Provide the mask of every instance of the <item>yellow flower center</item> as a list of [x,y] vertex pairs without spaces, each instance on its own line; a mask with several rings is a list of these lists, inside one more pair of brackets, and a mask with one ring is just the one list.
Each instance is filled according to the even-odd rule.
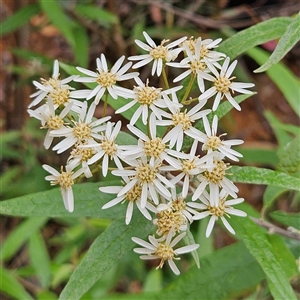
[[194,160],[190,161],[191,160],[184,160],[182,163],[182,170],[187,176],[191,170],[195,168]]
[[158,227],[157,232],[160,235],[165,235],[169,233],[172,228],[175,232],[179,232],[182,225],[186,224],[186,220],[183,214],[182,215],[182,210],[184,210],[186,206],[186,203],[184,199],[179,199],[179,198],[175,200],[173,200],[171,205],[171,209],[167,209],[157,213],[156,215],[158,219],[154,220],[154,224]]
[[48,128],[53,130],[60,129],[63,125],[64,123],[63,119],[56,115],[54,116],[49,118],[46,123],[45,126],[45,128]]
[[73,131],[74,136],[75,136],[80,143],[84,143],[89,137],[90,139],[91,132],[91,128],[89,124],[83,123],[76,123],[74,128]]
[[198,60],[193,60],[192,62],[191,60],[190,67],[190,68],[195,75],[197,72],[198,71],[202,71],[206,68],[206,64],[205,63]]
[[68,103],[69,101],[70,92],[68,88],[64,87],[56,87],[54,90],[49,93],[48,97],[52,97],[50,98],[52,99],[54,104],[59,106],[65,103]]
[[117,147],[115,143],[113,142],[115,141],[111,141],[109,140],[105,139],[101,142],[101,146],[103,150],[104,150],[106,154],[111,156],[115,154],[117,151]]
[[145,142],[144,145],[144,150],[146,155],[152,157],[158,158],[164,150],[166,146],[164,145],[166,144],[162,143],[161,138],[157,137],[157,138]]
[[204,176],[208,179],[207,180],[215,184],[219,184],[220,180],[221,182],[222,180],[226,174],[226,171],[228,168],[227,164],[221,160],[214,160],[214,162],[215,166],[211,172],[207,171],[204,172]]
[[63,188],[67,189],[71,187],[74,183],[74,181],[71,176],[72,176],[73,172],[64,172],[62,171],[60,175],[54,183],[55,184],[59,184],[61,188]]
[[[214,84],[218,92],[225,93],[227,93],[229,90],[231,83],[230,79],[224,76],[219,76],[214,82]],[[233,79],[232,77],[231,79]]]
[[194,38],[192,36],[191,38],[185,41],[184,43],[186,44],[193,55],[195,54],[195,46],[196,42]]
[[155,170],[151,169],[151,168],[149,164],[141,164],[143,165],[137,168],[137,173],[136,177],[143,183],[152,183],[156,177],[157,172],[158,172],[157,168],[153,169]]
[[97,80],[96,80],[99,85],[106,88],[111,86],[115,84],[116,84],[117,78],[116,80],[116,75],[109,72],[104,72],[99,74]]
[[210,214],[218,217],[222,217],[224,214],[229,217],[229,216],[225,211],[225,201],[224,199],[220,199],[218,206],[207,206],[208,211],[209,209]]
[[126,195],[125,199],[126,199],[131,202],[133,202],[139,199],[140,199],[142,191],[142,187],[138,184],[135,184],[131,190],[126,193]]
[[151,105],[154,101],[158,99],[161,93],[161,89],[158,89],[154,87],[149,87],[148,84],[144,87],[138,87],[134,88],[135,93],[136,91],[137,97],[137,101],[142,105]]
[[51,85],[50,86],[54,88],[52,89],[56,89],[60,88],[61,85],[61,81],[59,79],[53,78],[48,79],[50,80],[41,79],[42,84],[45,86]]
[[150,50],[149,54],[153,59],[157,59],[161,58],[162,59],[166,59],[168,51],[168,49],[164,46],[163,46],[167,41],[168,40],[163,40],[160,45]]
[[83,145],[81,144],[76,144],[74,148],[70,153],[72,157],[77,157],[81,156],[81,162],[85,162],[89,160],[95,153],[95,151],[92,147],[84,148],[78,147],[79,145]]
[[219,138],[221,137],[216,136],[212,136],[210,137],[209,137],[207,142],[203,145],[203,150],[207,150],[211,149],[214,150],[218,149],[218,148],[222,143],[221,139]]
[[157,268],[162,268],[164,261],[169,260],[170,258],[170,260],[174,259],[174,251],[171,247],[164,244],[165,243],[160,243],[157,248],[155,254],[156,255],[162,260]]
[[203,58],[207,56],[209,52],[209,50],[203,45],[201,45],[200,50],[200,58]]
[[183,126],[183,130],[187,130],[188,129],[192,126],[192,122],[189,116],[187,115],[186,110],[183,112],[179,112],[173,115],[172,114],[172,118],[174,126],[176,126],[180,124]]

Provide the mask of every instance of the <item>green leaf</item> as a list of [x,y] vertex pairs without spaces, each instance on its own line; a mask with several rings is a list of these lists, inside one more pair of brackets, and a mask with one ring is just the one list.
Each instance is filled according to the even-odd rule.
[[[218,117],[220,119],[228,113],[233,107],[228,101],[224,101],[226,102],[221,103],[215,113]],[[190,148],[194,140],[194,139],[191,138],[187,136],[184,139],[183,148],[182,146],[182,151],[185,152]],[[240,103],[247,99],[253,95],[246,94],[244,95],[239,95],[235,97],[234,98],[237,103]],[[202,121],[200,121],[196,123],[194,127],[200,130],[200,131],[204,131],[204,126]],[[210,113],[207,117],[210,123],[212,122],[214,114]]]
[[263,202],[265,206],[271,206],[271,205],[273,202],[275,200],[281,195],[285,192],[289,190],[286,188],[274,186],[267,186],[267,187],[264,193],[263,198]]
[[43,239],[43,238],[39,232],[36,232],[30,237],[28,251],[29,249],[29,256],[32,264],[38,277],[39,277],[42,287],[45,288],[49,287],[51,280],[50,261],[48,253],[47,248]]
[[300,38],[299,31],[300,17],[300,13],[298,13],[287,28],[285,32],[280,39],[276,48],[272,54],[269,58],[262,66],[255,70],[253,71],[256,73],[264,72],[268,69],[273,65],[279,62],[293,47],[299,40]]
[[247,147],[246,145],[244,146],[240,146],[235,148],[235,150],[242,154],[243,156],[240,160],[241,162],[245,162],[248,164],[260,164],[269,165],[274,167],[278,164],[279,160],[277,155],[276,152],[275,147],[271,148],[272,147],[264,148],[259,148],[255,146],[251,146]]
[[[196,244],[194,237],[189,228],[188,228],[186,232],[186,234],[183,239],[184,243],[187,245]],[[200,268],[200,262],[198,253],[198,249],[195,250],[191,252],[191,253],[193,257],[197,267]]]
[[223,248],[205,257],[201,261],[201,269],[193,267],[186,273],[181,275],[166,288],[158,293],[149,295],[145,294],[139,295],[135,298],[131,294],[129,299],[147,299],[151,300],[160,299],[168,300],[191,299],[203,300],[230,299],[234,299],[255,288],[256,285],[266,277],[255,260],[242,243],[237,243]]
[[75,45],[75,39],[73,31],[74,25],[75,27],[75,22],[68,17],[64,12],[62,8],[57,1],[58,0],[53,0],[49,1],[39,0],[40,7],[41,7],[43,11],[49,19],[53,24],[53,25],[57,27],[62,34],[67,40],[73,48]]
[[242,183],[261,184],[281,187],[294,190],[300,190],[300,179],[282,172],[262,168],[252,167],[247,167],[232,166],[228,173],[233,174],[228,176],[228,178],[233,181]]
[[88,48],[89,50],[89,40],[88,35],[86,30],[83,26],[79,25],[75,25],[73,30],[74,40],[74,44],[73,49],[76,61],[80,66],[86,68],[88,64],[88,59],[89,53]]
[[294,174],[292,175],[299,173],[300,167],[300,138],[298,135],[297,137],[293,139],[290,143],[288,143],[284,149],[278,153],[280,160],[278,167],[278,170],[285,172],[289,174]]
[[99,235],[90,248],[78,267],[75,270],[66,286],[62,292],[59,299],[80,299],[83,294],[102,276],[122,258],[129,251],[133,248],[134,244],[130,238],[134,236],[144,238],[150,231],[153,225],[146,219],[142,216],[138,216],[137,218],[133,218],[129,226],[125,225],[124,218],[116,219],[103,233]]
[[[113,219],[117,217],[125,216],[125,205],[120,204],[109,209],[102,210],[102,206],[107,202],[113,199],[115,195],[99,192],[99,186],[103,186],[104,184],[100,183],[85,183],[83,184],[78,184],[73,187],[75,202],[75,208],[73,213],[69,213],[64,207],[62,197],[59,188],[33,194],[23,196],[1,202],[0,211],[1,214],[17,216],[37,216],[60,217],[93,217]],[[120,181],[114,181],[105,183],[105,186],[116,185],[120,185]]]
[[16,30],[24,25],[29,21],[31,17],[38,13],[39,13],[40,9],[38,5],[36,4],[30,4],[32,5],[27,5],[22,8],[16,12],[11,16],[2,22],[0,25],[1,30],[0,31],[0,36],[2,36],[12,32]]
[[22,285],[12,273],[5,269],[0,265],[0,272],[1,276],[0,285],[0,291],[1,291],[14,298],[19,299],[33,299],[30,294],[28,294]]
[[264,22],[261,22],[237,33],[220,44],[218,51],[222,52],[228,55],[232,59],[236,58],[237,56],[258,45],[260,45],[268,41],[279,38],[283,35],[287,28],[291,23],[293,19],[286,17],[280,17],[278,18],[273,18]]
[[268,239],[273,248],[273,251],[277,259],[281,266],[284,271],[287,278],[290,278],[298,273],[298,269],[296,263],[296,261],[293,255],[284,242],[282,237],[278,235],[267,235]]
[[107,27],[118,22],[118,20],[117,16],[104,9],[101,8],[94,5],[78,4],[77,4],[75,8],[75,12],[91,20],[95,21],[99,24],[104,26]]
[[292,125],[280,123],[282,122],[273,114],[269,111],[266,111],[264,114],[273,130],[275,134],[277,140],[279,144],[278,150],[277,152],[281,151],[292,139],[290,134],[288,133],[292,133],[294,132],[290,131],[288,126],[292,126]]
[[[278,87],[285,97],[287,101],[292,108],[299,117],[300,115],[300,109],[299,100],[300,90],[299,81],[296,77],[285,65],[281,63],[276,63],[278,64],[274,65],[267,70],[267,73],[270,78]],[[255,60],[259,64],[263,64],[263,62],[267,60],[269,56],[266,51],[258,48],[254,48],[247,51],[247,54]]]
[[[3,261],[7,260],[12,257],[27,240],[38,230],[46,223],[48,218],[44,217],[31,217],[21,223],[11,233],[2,244],[0,251],[0,256]],[[23,207],[27,204],[23,203]],[[4,201],[0,204],[1,204],[6,201]]]
[[299,230],[300,230],[300,213],[288,213],[281,211],[275,211],[270,214],[273,219],[284,225],[293,227]]
[[255,258],[262,268],[266,275],[271,293],[275,300],[280,300],[284,299],[295,300],[297,299],[281,266],[275,254],[272,246],[266,237],[262,229],[255,224],[248,218],[241,219],[236,217],[231,217],[231,225],[235,228],[237,236],[243,240],[246,246],[250,252]]
[[143,292],[152,292],[161,291],[162,289],[163,278],[163,274],[161,269],[153,269],[148,272],[144,283]]

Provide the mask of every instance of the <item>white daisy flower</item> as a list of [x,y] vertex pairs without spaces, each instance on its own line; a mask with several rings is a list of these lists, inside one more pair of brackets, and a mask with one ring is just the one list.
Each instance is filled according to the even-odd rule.
[[66,171],[63,171],[63,167],[61,167],[61,172],[59,172],[51,166],[45,164],[44,163],[43,168],[51,174],[45,177],[46,180],[50,181],[51,185],[60,185],[61,193],[62,195],[65,208],[70,212],[73,212],[74,208],[74,198],[73,194],[72,187],[74,183],[74,180],[84,172],[83,168],[78,169],[76,172],[73,171],[76,166],[76,164],[74,163],[70,163],[65,166]]
[[[156,208],[152,204],[147,201],[145,207],[141,207],[141,199],[142,187],[137,182],[129,191],[122,195],[113,199],[105,204],[101,209],[107,209],[120,203],[124,203],[128,200],[128,205],[127,207],[125,221],[126,225],[128,225],[132,219],[134,204],[138,207],[139,211],[149,220],[152,220],[152,217],[149,211],[156,212]],[[121,186],[110,186],[106,187],[100,187],[99,190],[104,193],[113,194],[117,194],[124,188]],[[123,177],[126,184],[130,181],[128,177]]]
[[55,109],[61,106],[67,106],[70,102],[73,103],[72,110],[78,113],[82,105],[82,102],[74,99],[76,98],[72,87],[67,84],[68,83],[76,78],[76,76],[71,76],[67,78],[60,80],[59,77],[60,76],[59,69],[59,64],[58,60],[55,60],[54,63],[52,76],[49,80],[41,79],[41,83],[37,82],[38,81],[33,81],[33,83],[38,90],[37,92],[33,93],[30,97],[35,99],[27,107],[30,108],[40,103],[44,99],[48,100],[50,98],[52,99]]
[[98,83],[96,87],[87,94],[87,90],[82,90],[82,95],[86,96],[88,100],[94,97],[97,105],[106,91],[116,100],[119,96],[125,97],[126,93],[123,92],[127,89],[122,88],[122,93],[116,84],[118,81],[122,81],[131,79],[138,76],[139,73],[135,72],[125,74],[131,66],[133,62],[129,62],[122,67],[121,66],[125,58],[125,56],[120,57],[111,69],[112,70],[108,70],[107,62],[104,54],[101,54],[100,58],[97,58],[96,62],[97,66],[97,72],[94,72],[87,69],[81,67],[77,67],[78,70],[89,77],[78,77],[73,81],[82,82],[93,82]]
[[166,199],[170,199],[171,195],[169,190],[165,187],[174,188],[174,185],[164,176],[160,172],[161,163],[160,159],[154,159],[153,157],[149,160],[143,156],[137,160],[132,160],[128,163],[135,169],[129,170],[130,169],[122,170],[113,170],[112,174],[116,176],[126,176],[130,178],[130,180],[122,190],[118,193],[118,197],[122,196],[125,194],[136,184],[140,185],[142,189],[141,198],[141,207],[145,209],[147,200],[149,198],[157,205],[159,201],[157,193]]
[[121,113],[129,109],[137,103],[139,106],[133,115],[130,120],[130,124],[134,125],[139,118],[142,117],[142,120],[145,125],[147,124],[150,109],[153,112],[157,118],[161,120],[162,116],[166,116],[166,112],[162,109],[168,107],[163,97],[163,94],[169,94],[176,91],[181,90],[182,86],[175,87],[164,91],[160,88],[151,87],[148,85],[149,81],[148,79],[145,84],[138,78],[134,78],[138,85],[134,87],[133,91],[131,91],[131,96],[128,96],[128,98],[132,98],[133,100],[117,110],[116,113]]
[[65,116],[69,113],[74,103],[70,102],[69,102],[65,108],[61,111],[59,115],[56,115],[55,110],[55,109],[52,98],[48,98],[48,103],[41,106],[38,109],[34,110],[29,109],[27,110],[30,116],[40,120],[42,125],[41,129],[42,128],[44,128],[48,129],[44,140],[44,145],[45,149],[49,149],[53,141],[54,137],[50,135],[50,131],[55,130],[62,128],[66,124],[64,120]]
[[191,137],[203,143],[202,150],[207,152],[208,154],[214,151],[218,151],[223,154],[230,159],[235,161],[239,161],[238,157],[242,157],[242,154],[230,148],[233,146],[242,144],[244,141],[239,139],[227,140],[228,141],[221,140],[222,135],[223,136],[227,134],[225,133],[218,136],[217,137],[218,119],[216,114],[213,119],[212,125],[210,126],[209,122],[206,116],[203,117],[203,121],[204,127],[206,134],[202,132],[195,128],[194,128],[187,134]]
[[173,234],[170,230],[168,235],[164,238],[157,239],[153,236],[148,237],[150,243],[147,242],[137,237],[133,237],[132,240],[139,245],[144,248],[134,248],[134,252],[141,254],[140,259],[147,260],[160,259],[160,262],[156,269],[162,268],[166,260],[171,270],[177,275],[181,274],[174,261],[181,258],[175,256],[194,251],[199,247],[199,244],[193,244],[175,249],[173,249],[176,244],[187,234],[184,232],[177,236],[172,240]]
[[[201,59],[207,58],[210,61],[217,61],[227,56],[223,53],[212,50],[213,49],[218,47],[220,45],[218,45],[222,40],[223,39],[219,38],[215,40],[209,39],[204,39],[203,41],[201,37],[200,37],[196,39],[192,37],[191,38],[185,41],[184,43],[189,49],[192,54],[193,55],[197,55]],[[183,50],[186,50],[183,44]]]
[[207,90],[201,95],[199,97],[199,101],[206,100],[215,95],[216,95],[213,106],[212,110],[215,111],[218,107],[221,99],[226,98],[237,110],[241,110],[241,108],[237,102],[234,99],[231,94],[235,91],[244,94],[252,94],[253,92],[246,89],[247,88],[251,88],[255,84],[251,83],[231,82],[236,77],[230,77],[237,63],[237,59],[229,66],[230,59],[231,58],[227,57],[224,62],[223,67],[222,65],[221,69],[219,73],[214,66],[209,60],[205,60],[208,67],[210,69],[214,76],[203,72],[202,74],[204,78],[208,80],[213,82],[213,86]]
[[245,212],[234,208],[232,206],[243,202],[245,200],[242,198],[238,198],[227,200],[228,195],[224,189],[219,193],[219,198],[218,205],[211,204],[210,200],[210,196],[205,190],[200,197],[202,203],[192,202],[186,204],[191,207],[202,211],[193,216],[193,219],[196,220],[202,219],[210,215],[210,219],[207,228],[206,233],[206,237],[209,237],[216,221],[220,218],[227,230],[233,234],[235,234],[234,230],[228,222],[225,217],[231,218],[229,215],[234,215],[244,217],[248,215]]
[[191,110],[187,111],[186,108],[182,113],[176,105],[179,102],[176,94],[172,92],[172,101],[167,95],[163,95],[167,103],[176,102],[175,105],[168,105],[170,112],[167,117],[170,120],[157,120],[157,126],[169,126],[174,127],[165,135],[165,141],[170,141],[170,149],[176,144],[176,150],[179,151],[181,150],[183,142],[184,134],[186,134],[190,131],[193,126],[194,122],[199,119],[211,112],[211,109],[200,110],[206,104],[206,100],[201,102],[194,106]]
[[115,140],[119,133],[121,128],[121,121],[118,121],[113,129],[113,123],[109,122],[107,123],[107,127],[103,136],[100,143],[94,144],[90,144],[86,146],[81,147],[92,147],[96,153],[88,161],[89,166],[102,159],[101,167],[103,176],[106,177],[108,172],[109,160],[114,160],[115,163],[118,169],[123,169],[122,162],[118,159],[122,157],[122,146],[116,145]]
[[[200,158],[196,156],[196,152],[198,144],[197,139],[193,143],[189,154],[181,153],[177,154],[177,157],[181,159],[181,164],[179,169],[180,173],[170,180],[173,184],[177,184],[181,180],[183,179],[182,192],[182,196],[185,197],[187,196],[190,186],[190,181],[193,177],[198,175],[206,170],[213,167],[213,154],[206,155]],[[169,171],[168,165],[165,167],[160,168],[165,171]],[[207,163],[211,156],[211,164],[207,166]],[[172,154],[172,149],[169,153]]]
[[68,157],[67,163],[75,162],[73,163],[77,166],[81,164],[81,165],[84,170],[84,174],[86,178],[89,178],[93,176],[88,164],[88,160],[93,156],[94,156],[96,152],[93,147],[89,147],[83,148],[82,143],[77,144],[77,142],[72,149],[69,158]]
[[218,152],[213,152],[210,154],[215,156],[213,161],[214,167],[206,170],[201,174],[197,176],[197,180],[200,182],[194,193],[192,197],[192,202],[199,198],[204,191],[207,185],[209,186],[210,192],[210,203],[213,205],[218,205],[219,197],[219,188],[221,187],[230,195],[235,198],[237,197],[238,188],[234,184],[232,181],[225,177],[226,175],[226,171],[230,168],[228,162],[227,164],[223,161],[224,155]]
[[53,147],[53,150],[59,154],[63,152],[71,147],[75,144],[94,144],[96,139],[100,139],[103,137],[98,133],[106,130],[106,124],[103,124],[111,118],[110,116],[105,117],[94,121],[92,120],[96,106],[96,104],[94,101],[90,106],[88,110],[86,100],[83,104],[82,109],[78,117],[80,119],[77,121],[73,121],[74,125],[73,127],[68,127],[64,126],[59,129],[50,131],[50,135],[54,137],[66,137],[63,140]]
[[178,55],[182,50],[181,48],[177,48],[173,49],[175,47],[181,44],[188,37],[183,37],[174,41],[169,44],[165,46],[165,44],[170,40],[163,40],[158,47],[151,37],[144,31],[143,34],[148,44],[145,43],[139,40],[135,40],[135,43],[141,48],[150,53],[148,54],[138,55],[129,57],[128,60],[139,61],[131,68],[138,68],[147,64],[153,61],[152,72],[151,70],[152,77],[156,73],[158,77],[161,75],[164,63],[172,61],[176,59]]
[[169,146],[164,138],[157,137],[156,126],[156,120],[154,114],[151,114],[149,124],[149,130],[150,138],[143,132],[137,128],[129,124],[127,126],[132,133],[139,138],[138,145],[136,146],[132,146],[130,150],[124,151],[123,155],[125,159],[129,159],[130,160],[138,158],[142,156],[152,157],[156,159],[160,159],[160,161],[166,161],[170,165],[172,169],[179,169],[180,165],[179,161],[170,155],[177,157],[180,153],[176,151],[169,149]]
[[192,215],[199,213],[192,208],[186,206],[186,201],[182,194],[177,194],[176,188],[171,190],[172,197],[171,200],[166,203],[162,203],[157,206],[156,219],[153,220],[153,222],[158,228],[156,232],[159,235],[166,235],[172,230],[174,236],[176,232],[185,231],[187,230],[187,224],[193,222]]
[[182,62],[177,63],[173,62],[169,63],[166,64],[169,66],[179,68],[185,68],[189,70],[187,70],[176,77],[172,82],[176,82],[180,81],[185,78],[191,74],[195,77],[197,77],[197,81],[199,89],[203,93],[205,89],[203,73],[206,72],[206,73],[211,71],[207,68],[207,67],[206,63],[201,55],[201,48],[202,42],[200,37],[195,44],[195,49],[194,53],[192,53],[185,41],[183,44],[183,48],[185,51],[187,55],[188,56],[181,61]]

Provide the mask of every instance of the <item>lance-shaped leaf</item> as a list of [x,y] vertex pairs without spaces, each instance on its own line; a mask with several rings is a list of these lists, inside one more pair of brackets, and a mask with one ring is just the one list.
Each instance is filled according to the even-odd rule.
[[236,58],[237,56],[254,47],[257,45],[260,45],[268,41],[279,38],[283,35],[287,27],[289,26],[293,19],[288,17],[280,17],[278,18],[273,18],[264,22],[259,23],[239,32],[226,40],[218,47],[218,51],[223,52],[229,56],[232,59]]
[[275,186],[295,190],[300,190],[300,179],[296,177],[289,175],[285,173],[268,169],[255,167],[244,167],[234,166],[227,172],[232,174],[227,177],[231,180],[235,182],[255,184],[259,184]]
[[299,30],[300,18],[300,13],[298,13],[296,17],[295,17],[287,28],[285,32],[280,39],[273,53],[263,65],[254,71],[256,73],[264,72],[268,69],[273,65],[279,62],[294,46],[299,40],[300,38]]
[[129,251],[133,248],[134,244],[130,238],[134,236],[144,238],[150,231],[153,226],[151,222],[140,215],[136,218],[133,218],[129,226],[125,225],[124,218],[116,219],[103,233],[99,235],[90,248],[78,267],[75,270],[66,286],[62,292],[59,299],[80,299],[85,292],[89,290],[98,279],[102,276],[122,258]]
[[150,293],[123,295],[119,295],[115,297],[111,296],[103,299],[112,300],[130,299],[131,300],[160,300],[195,299],[200,300],[235,299],[249,291],[253,290],[265,277],[265,275],[253,256],[249,252],[241,241],[236,244],[220,249],[213,253],[204,257],[201,261],[201,268],[199,269],[195,266],[185,273],[176,278],[170,285],[163,290],[156,293]]
[[[64,207],[62,197],[59,188],[33,194],[23,196],[1,202],[0,211],[1,214],[17,216],[36,216],[59,217],[86,217],[111,218],[119,217],[125,215],[125,205],[118,205],[108,209],[102,210],[102,206],[107,202],[113,199],[114,195],[100,192],[98,187],[104,185],[104,183],[85,183],[76,185],[73,187],[73,191],[75,200],[75,208],[73,213],[69,213]],[[109,186],[120,185],[120,181],[106,181],[105,185]]]
[[255,258],[262,268],[266,275],[271,293],[275,300],[287,299],[291,300],[295,300],[297,299],[294,293],[283,269],[276,257],[274,249],[266,237],[262,229],[255,224],[248,218],[241,220],[238,218],[234,217],[231,219],[231,223],[236,231],[236,235],[243,240],[246,246],[250,252]]

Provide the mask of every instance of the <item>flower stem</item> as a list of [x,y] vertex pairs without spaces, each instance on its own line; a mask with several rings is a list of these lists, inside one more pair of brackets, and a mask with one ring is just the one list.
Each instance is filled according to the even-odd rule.
[[105,117],[106,116],[106,112],[108,100],[108,93],[106,90],[105,95],[105,99],[103,109],[102,117]]
[[192,88],[192,86],[194,82],[196,75],[197,74],[193,74],[191,77],[189,84],[183,97],[181,101],[180,102],[180,103],[184,103],[188,96]]
[[166,70],[165,71],[166,66],[164,64],[162,71],[163,78],[166,89],[169,89],[170,88],[169,85],[167,77]]

